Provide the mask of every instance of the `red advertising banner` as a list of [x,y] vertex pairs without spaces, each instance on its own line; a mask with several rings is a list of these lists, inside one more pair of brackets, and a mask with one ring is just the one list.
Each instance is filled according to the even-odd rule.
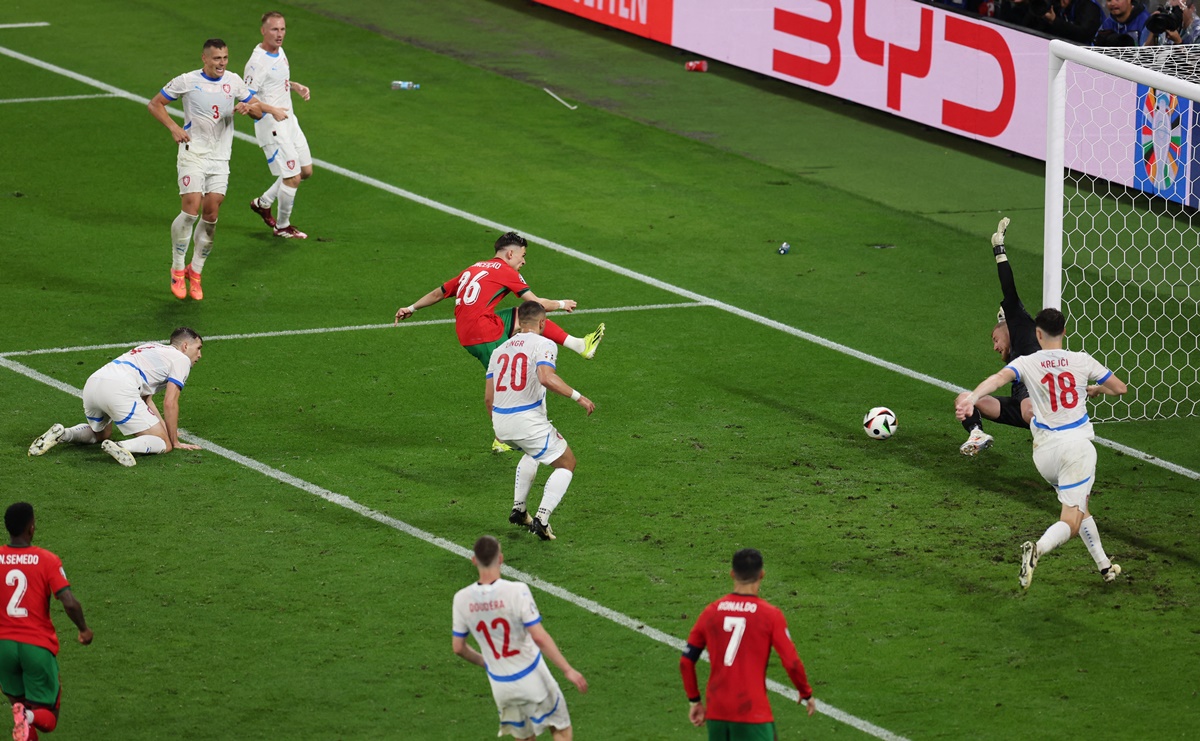
[[667,44],[672,44],[673,10],[674,0],[533,0],[541,4],[556,8],[611,27]]

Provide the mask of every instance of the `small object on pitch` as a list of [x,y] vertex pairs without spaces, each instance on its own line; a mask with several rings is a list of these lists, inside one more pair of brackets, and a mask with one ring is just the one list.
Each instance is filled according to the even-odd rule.
[[785,255],[789,253],[790,247],[789,243],[785,242],[780,245],[777,251],[779,255]]
[[391,81],[391,88],[394,90],[416,90],[420,89],[420,84],[410,81]]
[[551,91],[547,88],[543,88],[543,90],[556,100],[566,107],[571,110],[575,110],[579,107],[576,105],[571,105]]
[[708,72],[708,61],[700,60],[698,61],[690,61],[685,63],[685,70],[687,71]]

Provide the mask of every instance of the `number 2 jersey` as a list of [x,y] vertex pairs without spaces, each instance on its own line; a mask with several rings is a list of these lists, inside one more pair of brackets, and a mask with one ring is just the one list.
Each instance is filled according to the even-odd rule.
[[17,547],[7,545],[0,547],[0,600],[7,607],[0,612],[0,640],[9,640],[42,647],[57,655],[59,647],[58,638],[50,617],[50,601],[53,595],[70,586],[58,556],[47,550],[33,546]]
[[443,298],[455,297],[455,316],[456,330],[460,344],[464,347],[492,342],[502,338],[504,331],[504,322],[495,312],[495,308],[506,295],[513,293],[520,297],[531,290],[517,271],[502,260],[479,261],[442,285]]
[[556,684],[539,649],[529,634],[528,628],[540,622],[541,618],[528,586],[521,582],[499,579],[489,584],[475,583],[458,591],[454,597],[452,634],[463,639],[469,634],[473,635],[485,662],[495,701],[498,706],[537,703],[547,698]]
[[1088,414],[1086,387],[1091,382],[1104,383],[1113,373],[1086,353],[1056,349],[1044,350],[1017,358],[1006,365],[1028,389],[1034,415],[1030,425],[1034,448],[1052,441],[1072,439],[1094,439],[1094,430]]
[[687,640],[688,648],[681,658],[680,667],[685,689],[689,698],[700,697],[695,667],[701,650],[707,648],[712,669],[706,690],[706,718],[713,720],[743,723],[773,723],[773,716],[767,696],[766,671],[772,647],[779,656],[786,671],[801,697],[808,698],[812,693],[803,664],[790,637],[782,610],[755,596],[731,593],[708,605],[697,620]]

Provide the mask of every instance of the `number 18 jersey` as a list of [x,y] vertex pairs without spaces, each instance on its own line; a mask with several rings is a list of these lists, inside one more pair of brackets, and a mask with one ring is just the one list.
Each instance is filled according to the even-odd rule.
[[1017,380],[1026,384],[1034,414],[1030,426],[1034,440],[1034,448],[1049,442],[1071,439],[1094,439],[1094,430],[1088,414],[1086,387],[1092,380],[1103,384],[1113,373],[1086,353],[1055,349],[1044,350],[1014,359],[1005,367],[1017,374]]
[[499,579],[489,584],[475,583],[458,591],[454,597],[452,634],[463,639],[469,634],[473,635],[485,662],[494,697],[498,706],[541,702],[549,695],[555,683],[536,644],[529,635],[528,628],[542,621],[528,585],[524,583]]

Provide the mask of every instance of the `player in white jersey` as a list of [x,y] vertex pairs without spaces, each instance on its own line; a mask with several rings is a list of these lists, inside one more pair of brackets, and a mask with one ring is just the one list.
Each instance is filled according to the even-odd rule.
[[[311,93],[308,87],[290,79],[290,63],[282,46],[286,33],[286,21],[279,12],[268,12],[262,16],[260,31],[263,41],[254,50],[245,67],[245,80],[251,91],[263,101],[286,111],[290,116],[282,122],[270,117],[259,118],[255,126],[256,138],[266,157],[269,168],[276,181],[260,196],[252,200],[250,206],[279,237],[305,239],[308,235],[289,224],[299,183],[312,175],[312,157],[307,140],[295,116],[290,91],[295,90],[303,100],[309,100]],[[271,207],[278,199],[278,219],[272,216]]]
[[[173,331],[168,344],[148,343],[134,348],[94,372],[83,387],[82,399],[86,422],[69,428],[57,423],[31,444],[27,455],[40,456],[61,442],[84,444],[100,443],[103,450],[125,467],[137,464],[132,454],[162,454],[174,449],[199,450],[199,446],[182,443],[178,438],[179,398],[193,365],[200,359],[203,340],[193,329],[182,327]],[[111,440],[113,425],[130,438],[117,442]],[[161,391],[164,395],[161,415],[152,398]]]
[[[225,42],[219,39],[207,39],[202,50],[202,69],[182,74],[170,80],[148,104],[149,112],[169,130],[178,146],[177,165],[181,210],[171,226],[172,251],[171,292],[182,301],[189,293],[194,300],[202,300],[201,274],[212,247],[219,210],[228,186],[229,162],[234,132],[233,113],[262,117],[266,113],[280,119],[286,118],[287,112],[258,100],[238,75],[226,69],[230,57]],[[181,99],[184,112],[184,126],[177,125],[166,109],[167,104]],[[191,264],[186,264],[188,246],[194,240],[195,247]]]
[[1111,562],[1103,548],[1095,521],[1088,511],[1088,502],[1094,482],[1096,459],[1093,428],[1087,411],[1087,399],[1101,394],[1119,396],[1127,392],[1127,385],[1088,354],[1063,350],[1065,317],[1058,309],[1042,309],[1035,319],[1036,335],[1042,350],[1015,359],[957,402],[956,412],[960,420],[971,415],[975,402],[1004,385],[1015,381],[1025,383],[1032,405],[1033,459],[1039,472],[1055,489],[1062,505],[1060,520],[1047,529],[1038,541],[1023,543],[1019,584],[1028,589],[1039,558],[1079,534],[1106,582],[1112,582],[1121,571],[1121,566]]
[[[511,735],[517,738],[534,738],[549,729],[555,741],[571,741],[572,731],[566,700],[546,664],[546,658],[554,663],[582,694],[587,691],[587,680],[569,664],[544,626],[528,585],[500,578],[503,558],[499,541],[494,536],[483,536],[475,542],[472,562],[478,569],[479,578],[477,582],[458,591],[453,599],[452,648],[455,654],[487,671],[500,719],[499,736]],[[472,633],[480,651],[471,647],[465,639]]]
[[[569,386],[556,374],[557,344],[542,335],[546,326],[546,310],[538,301],[526,301],[517,308],[518,332],[492,352],[485,379],[485,402],[492,419],[496,439],[521,449],[524,453],[517,465],[513,508],[509,516],[510,523],[526,526],[542,540],[557,539],[547,521],[570,485],[577,461],[566,441],[548,420],[545,401],[546,391],[550,390],[576,401],[590,414],[595,410],[594,403]],[[530,517],[526,509],[526,501],[540,463],[554,468],[546,484],[536,517]]]

